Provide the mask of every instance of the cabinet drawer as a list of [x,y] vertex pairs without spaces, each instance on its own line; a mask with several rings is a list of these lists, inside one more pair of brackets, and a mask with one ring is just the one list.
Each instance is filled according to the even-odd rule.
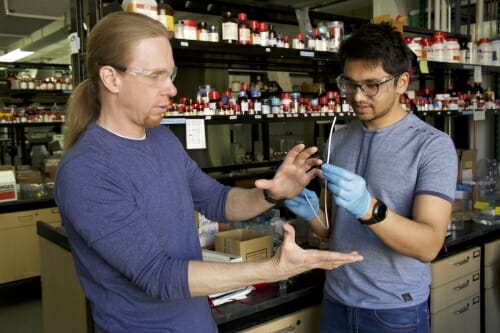
[[0,230],[33,225],[39,220],[49,223],[59,223],[60,225],[61,219],[58,207],[47,208],[34,210],[30,210],[10,213],[0,214]]
[[478,332],[480,327],[480,296],[477,294],[437,313],[431,315],[431,333],[465,333]]
[[500,288],[500,262],[499,264],[492,266],[488,266],[484,268],[484,288],[493,288],[497,287]]
[[481,251],[480,247],[474,247],[472,249],[458,253],[449,257],[435,262],[431,265],[432,271],[432,280],[431,287],[436,288],[446,283],[472,272],[479,271],[481,263]]
[[500,239],[493,241],[485,244],[484,263],[485,266],[489,266],[497,264],[500,264]]
[[287,332],[302,333],[311,333],[318,332],[319,326],[319,317],[320,313],[319,306],[314,306],[270,321],[238,332],[245,333],[283,333]]
[[[7,215],[11,215],[11,219],[7,221],[2,220],[0,223],[1,227],[0,232],[0,284],[28,278],[40,275],[39,243],[36,231],[36,221],[39,214],[29,213],[31,214],[14,216],[10,214],[0,214],[2,219]],[[53,226],[59,226],[61,222],[49,222]]]
[[431,288],[431,294],[430,299],[431,305],[430,307],[431,313],[435,313],[460,301],[480,292],[480,272],[477,271],[450,282],[437,288]]

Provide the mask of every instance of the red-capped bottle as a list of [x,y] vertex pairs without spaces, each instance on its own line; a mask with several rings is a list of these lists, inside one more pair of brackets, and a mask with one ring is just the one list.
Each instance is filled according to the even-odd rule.
[[253,20],[251,21],[250,22],[250,44],[253,45],[260,45],[261,42],[260,37],[259,22],[254,20]]
[[220,100],[220,95],[219,91],[215,90],[210,90],[208,96],[209,94],[209,107],[211,114],[216,114],[217,107]]
[[260,22],[259,24],[260,38],[260,45],[264,47],[266,47],[270,45],[269,42],[269,31],[267,23],[263,22]]
[[239,13],[238,16],[238,43],[244,45],[249,45],[250,43],[250,28],[247,22],[247,17],[246,13]]

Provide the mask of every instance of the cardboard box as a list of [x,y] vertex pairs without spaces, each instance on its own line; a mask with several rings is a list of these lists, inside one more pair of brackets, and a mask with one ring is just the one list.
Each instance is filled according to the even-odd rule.
[[215,251],[222,252],[242,257],[243,261],[255,261],[267,259],[271,257],[271,235],[260,233],[252,230],[244,229],[229,230],[231,231],[220,232],[215,235]]
[[17,182],[21,184],[42,184],[43,182],[43,178],[42,174],[39,170],[25,169],[20,169],[18,168],[16,175]]
[[468,183],[472,182],[476,180],[477,172],[477,167],[476,163],[477,155],[477,150],[457,150],[459,164],[458,175],[458,183]]
[[15,166],[11,165],[0,165],[0,171],[15,171]]
[[49,165],[51,166],[45,166],[44,168],[43,179],[44,177],[44,182],[54,182],[57,170],[57,166]]
[[16,182],[15,175],[13,170],[5,170],[0,172],[0,202],[12,201],[17,200]]

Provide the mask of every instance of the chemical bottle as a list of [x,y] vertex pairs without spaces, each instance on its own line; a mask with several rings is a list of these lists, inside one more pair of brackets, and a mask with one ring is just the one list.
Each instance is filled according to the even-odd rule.
[[210,42],[219,42],[219,34],[215,25],[210,25],[209,28],[208,37]]
[[289,48],[290,46],[289,39],[288,35],[284,35],[283,38],[283,48]]
[[223,16],[221,22],[221,40],[223,43],[227,43],[231,44],[233,43],[237,43],[238,39],[238,25],[234,19],[232,18],[232,14],[228,10]]
[[242,87],[239,93],[238,100],[238,104],[240,108],[242,114],[244,114],[248,113],[249,109],[248,102],[248,96],[246,90],[242,84]]
[[276,31],[274,30],[274,26],[271,24],[269,24],[269,28],[268,31],[269,35],[268,40],[268,45],[273,47],[276,46]]
[[209,109],[210,107],[211,114],[215,114],[219,103],[220,101],[220,94],[218,90],[211,90],[209,93]]
[[260,45],[261,43],[260,37],[259,24],[257,21],[253,20],[250,23],[250,44],[253,45]]
[[284,37],[281,32],[280,34],[279,31],[276,35],[276,41],[275,46],[278,47],[283,48],[284,46]]
[[122,9],[129,12],[133,12],[140,13],[144,15],[148,16],[154,19],[157,19],[157,5],[155,0],[124,0],[121,4]]
[[264,47],[270,46],[269,45],[269,31],[267,23],[263,22],[260,22],[259,26],[260,36],[260,45]]
[[314,28],[313,31],[313,35],[315,40],[314,45],[314,50],[317,51],[327,51],[327,40],[322,37],[324,36],[322,36],[319,28]]
[[346,95],[342,92],[340,96],[341,100],[341,112],[350,112],[350,105],[348,103]]
[[238,43],[244,45],[246,45],[250,44],[250,28],[248,24],[247,23],[247,18],[246,13],[239,13],[238,16]]
[[253,103],[253,108],[255,113],[257,114],[261,114],[262,112],[262,102],[260,92],[255,86],[255,88],[251,90],[251,99]]
[[197,39],[200,41],[209,41],[209,33],[208,26],[206,21],[202,21],[198,23],[197,28]]
[[172,7],[164,0],[156,0],[157,6],[157,18],[166,28],[169,32],[174,33],[175,29],[174,22],[174,12]]

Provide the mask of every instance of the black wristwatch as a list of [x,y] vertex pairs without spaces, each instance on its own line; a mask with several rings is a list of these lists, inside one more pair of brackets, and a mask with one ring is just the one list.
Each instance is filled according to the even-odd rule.
[[372,225],[383,221],[387,216],[387,207],[384,202],[378,199],[375,199],[376,201],[375,205],[374,205],[372,213],[372,217],[368,220],[364,220],[360,219],[358,220],[363,224],[368,225]]
[[271,196],[268,191],[264,189],[263,192],[265,200],[269,203],[276,205],[281,205],[284,201],[284,199],[276,199]]

